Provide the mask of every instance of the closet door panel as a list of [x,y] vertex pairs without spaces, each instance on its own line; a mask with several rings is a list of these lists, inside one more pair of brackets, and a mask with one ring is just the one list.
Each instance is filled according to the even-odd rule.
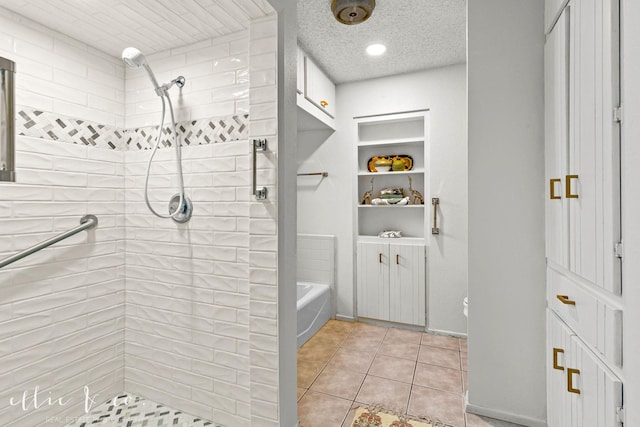
[[569,268],[569,231],[568,200],[564,196],[564,185],[566,172],[568,168],[569,112],[569,88],[568,84],[569,60],[569,24],[570,8],[566,7],[547,39],[545,50],[545,138],[547,191],[546,216],[546,253],[549,262],[559,267]]
[[565,427],[572,426],[571,396],[567,391],[567,366],[569,366],[571,351],[571,337],[572,333],[552,311],[547,310],[547,328],[548,346],[547,353],[548,357],[547,370],[547,381],[548,427]]
[[389,245],[385,243],[380,243],[358,242],[357,281],[357,310],[358,316],[382,320],[389,320]]
[[389,249],[390,259],[390,320],[394,322],[416,325],[425,326],[425,247],[421,245],[403,245],[391,244]]

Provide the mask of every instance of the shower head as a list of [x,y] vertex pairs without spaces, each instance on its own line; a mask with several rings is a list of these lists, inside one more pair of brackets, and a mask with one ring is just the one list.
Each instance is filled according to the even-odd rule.
[[146,60],[142,52],[137,49],[133,47],[127,47],[122,53],[122,59],[125,64],[132,68],[138,68],[146,64]]
[[140,50],[133,47],[127,47],[122,53],[122,59],[125,64],[132,68],[137,68],[144,67],[147,72],[157,94],[161,96],[162,92],[161,88],[158,83],[151,69],[147,63],[145,57]]

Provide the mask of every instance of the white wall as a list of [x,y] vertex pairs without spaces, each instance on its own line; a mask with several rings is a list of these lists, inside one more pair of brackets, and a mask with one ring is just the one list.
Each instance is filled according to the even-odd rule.
[[545,305],[543,98],[543,1],[507,0],[469,0],[468,5],[469,178],[469,373],[468,411],[510,419],[526,425],[546,425],[545,380]]
[[[0,424],[4,426],[31,426],[43,424],[47,417],[60,416],[62,421],[51,420],[48,425],[64,425],[66,416],[78,416],[84,413],[83,386],[89,386],[90,394],[111,395],[123,389],[124,289],[124,235],[121,224],[124,205],[120,197],[123,184],[123,153],[107,149],[106,145],[95,147],[57,141],[46,135],[49,131],[60,136],[72,129],[59,127],[53,120],[66,116],[115,126],[123,123],[123,69],[114,58],[96,52],[85,45],[0,9],[0,55],[16,61],[16,111],[27,113],[34,124],[30,129],[34,137],[20,136],[16,138],[17,183],[0,183],[0,259],[77,226],[82,215],[90,213],[99,217],[98,229],[79,234],[0,270]],[[26,391],[31,398],[37,385],[42,397],[72,399],[65,405],[45,405],[37,409],[9,405],[10,397],[19,400]],[[26,118],[19,116],[17,130],[25,130]],[[47,112],[36,117],[34,109]]]
[[299,171],[304,172],[328,171],[330,176],[321,181],[314,177],[298,178],[298,232],[314,234],[335,234],[337,238],[337,314],[348,318],[354,316],[354,276],[355,250],[353,242],[354,207],[361,195],[355,193],[353,187],[355,144],[353,130],[353,117],[423,109],[430,109],[430,162],[426,167],[433,195],[425,195],[429,212],[431,197],[441,197],[440,213],[442,217],[441,233],[438,237],[429,235],[428,303],[429,329],[462,334],[466,334],[466,319],[462,313],[462,301],[467,291],[467,174],[466,107],[466,66],[462,64],[427,71],[340,85],[337,89],[337,131],[324,142],[306,132],[299,136]]
[[624,387],[624,403],[627,418],[625,424],[629,426],[640,425],[640,357],[640,336],[634,326],[640,324],[640,285],[640,224],[638,220],[640,216],[640,167],[640,147],[637,142],[640,137],[640,82],[637,77],[640,73],[640,29],[637,24],[640,17],[640,2],[632,0],[622,0],[623,11],[621,15],[622,33],[622,104],[624,108],[624,117],[622,125],[622,223],[624,250],[623,265],[624,326],[624,339],[623,354],[625,382]]

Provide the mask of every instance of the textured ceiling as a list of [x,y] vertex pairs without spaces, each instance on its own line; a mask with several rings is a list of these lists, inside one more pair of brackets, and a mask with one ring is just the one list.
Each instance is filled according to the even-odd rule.
[[57,31],[75,38],[111,55],[119,57],[124,47],[133,46],[148,54],[182,46],[206,39],[239,31],[248,27],[249,20],[267,15],[274,12],[267,0],[0,0],[0,7],[10,10]]
[[[403,73],[465,62],[466,58],[466,0],[376,0],[376,7],[371,17],[363,23],[351,26],[341,24],[335,20],[330,8],[331,0],[298,0],[298,37],[300,46],[320,65],[335,83],[339,83]],[[387,52],[379,57],[369,57],[364,50],[370,43],[381,43],[387,46]]]

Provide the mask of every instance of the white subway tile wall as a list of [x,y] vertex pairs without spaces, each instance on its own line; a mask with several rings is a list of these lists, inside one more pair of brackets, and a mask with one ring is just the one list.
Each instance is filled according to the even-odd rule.
[[[244,117],[255,109],[256,119],[249,117],[249,136],[269,138],[269,152],[260,156],[258,179],[271,190],[268,203],[255,203],[250,193],[250,145],[245,133],[238,141],[183,147],[185,186],[195,206],[193,219],[185,226],[151,216],[143,202],[143,185],[148,151],[119,151],[26,136],[18,137],[18,183],[0,186],[0,258],[76,225],[83,213],[95,213],[101,222],[95,231],[85,232],[0,271],[0,384],[0,425],[10,427],[62,425],[85,413],[85,392],[98,404],[125,390],[227,426],[278,426],[277,401],[276,198],[277,132],[275,72],[276,21],[274,17],[253,22],[250,30],[149,56],[149,61],[161,82],[183,74],[188,84],[181,90],[171,89],[180,122],[217,117]],[[0,8],[0,54],[18,61],[17,98],[19,107],[123,129],[157,125],[160,105],[144,72],[125,69],[119,60]],[[152,167],[150,201],[161,212],[177,187],[173,149],[162,149]],[[9,404],[11,396],[17,403],[23,392],[32,397],[37,386],[43,403],[38,410]],[[253,383],[257,390],[274,389],[274,394],[250,393]],[[255,81],[249,75],[249,69],[260,73]]]
[[[81,233],[0,270],[0,382],[3,386],[0,392],[0,425],[20,427],[42,425],[49,419],[49,425],[64,425],[67,416],[81,415],[84,410],[84,386],[88,386],[89,394],[101,400],[123,389],[124,364],[125,266],[125,247],[123,221],[124,152],[100,150],[90,147],[21,136],[17,138],[17,183],[0,183],[0,203],[4,214],[0,219],[0,257],[5,257],[76,226],[84,214],[95,214],[99,219],[98,228]],[[34,392],[39,396],[39,410],[34,408]],[[21,404],[26,395],[26,410]],[[54,404],[45,404],[50,397]],[[10,405],[12,399],[20,405]],[[59,399],[69,403],[61,405]]]
[[[254,21],[249,29],[250,49],[249,53],[250,85],[249,107],[250,127],[250,138],[266,138],[268,142],[268,151],[258,154],[258,167],[257,182],[268,189],[269,199],[263,202],[256,202],[252,196],[249,208],[249,276],[247,285],[249,289],[249,317],[245,319],[249,332],[248,356],[250,369],[249,374],[244,377],[243,385],[251,390],[250,400],[245,410],[250,413],[250,426],[255,427],[279,427],[278,402],[278,342],[277,311],[277,164],[278,143],[277,134],[277,89],[275,77],[265,78],[265,76],[276,76],[277,38],[277,20],[273,17]],[[254,117],[254,111],[261,112]],[[263,96],[271,92],[271,97]]]

